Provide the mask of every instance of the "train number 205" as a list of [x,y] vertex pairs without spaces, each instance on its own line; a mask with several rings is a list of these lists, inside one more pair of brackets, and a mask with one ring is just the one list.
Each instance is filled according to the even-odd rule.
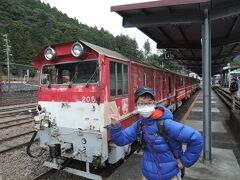
[[95,96],[83,96],[81,102],[86,103],[95,103],[96,101],[96,100]]

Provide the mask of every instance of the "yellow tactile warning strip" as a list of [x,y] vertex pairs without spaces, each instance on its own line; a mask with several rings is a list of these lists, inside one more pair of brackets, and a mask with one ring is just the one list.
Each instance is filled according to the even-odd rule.
[[185,122],[189,116],[190,112],[192,111],[193,107],[195,104],[197,100],[199,95],[200,95],[200,90],[197,95],[191,105],[188,110],[184,115],[180,121],[181,123],[185,123]]

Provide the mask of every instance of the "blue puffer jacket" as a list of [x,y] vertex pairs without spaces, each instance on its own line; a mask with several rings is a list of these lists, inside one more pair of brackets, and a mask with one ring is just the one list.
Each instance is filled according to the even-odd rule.
[[[177,162],[174,157],[165,141],[165,140],[162,136],[158,135],[158,129],[156,119],[150,119],[144,120],[141,116],[138,121],[142,121],[142,125],[143,136],[146,143],[147,147],[144,151],[142,168],[143,174],[147,179],[152,180],[168,180],[177,175],[179,171],[177,166]],[[181,160],[182,164],[186,167],[192,166],[199,158],[201,154],[203,143],[203,139],[201,134],[196,130],[189,126],[173,121],[173,116],[171,111],[163,106],[158,104],[156,108],[162,108],[164,111],[163,115],[159,118],[165,120],[165,128],[167,132],[170,139],[170,143],[172,146],[175,152]],[[132,143],[137,140],[137,121],[127,128],[121,131],[121,123],[116,128],[109,124],[111,140],[117,145],[122,146],[127,144]],[[182,142],[187,144],[185,152],[183,152],[182,147]],[[158,166],[157,168],[156,163]],[[161,177],[160,179],[159,174]]]

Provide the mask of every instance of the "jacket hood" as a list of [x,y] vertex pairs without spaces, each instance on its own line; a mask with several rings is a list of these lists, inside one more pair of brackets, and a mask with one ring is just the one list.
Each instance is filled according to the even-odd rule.
[[167,108],[161,104],[159,104],[161,103],[157,104],[155,109],[162,109],[163,111],[163,115],[160,117],[158,118],[163,119],[173,119],[173,115],[171,111]]
[[151,124],[155,122],[153,121],[156,119],[164,119],[162,120],[169,119],[173,119],[173,115],[171,111],[167,108],[161,104],[156,104],[155,110],[156,109],[154,113],[153,114],[158,110],[162,111],[164,112],[160,113],[158,117],[154,117],[154,118],[152,117],[146,120],[144,120],[144,119],[141,115],[140,118],[143,123]]

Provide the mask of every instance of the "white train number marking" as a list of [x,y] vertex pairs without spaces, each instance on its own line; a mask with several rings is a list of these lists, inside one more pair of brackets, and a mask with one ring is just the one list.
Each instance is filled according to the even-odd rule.
[[86,103],[95,103],[96,101],[96,100],[95,96],[83,96],[81,102]]

